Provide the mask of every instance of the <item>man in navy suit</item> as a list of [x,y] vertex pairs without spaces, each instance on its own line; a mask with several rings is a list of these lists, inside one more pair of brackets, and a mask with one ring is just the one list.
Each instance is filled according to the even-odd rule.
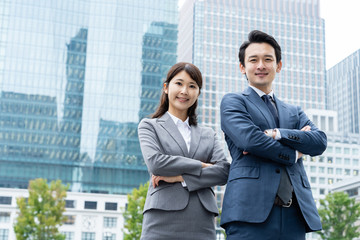
[[225,134],[225,139],[232,157],[232,161],[222,209],[221,226],[225,228],[228,240],[272,240],[276,239],[287,240],[305,239],[306,232],[321,230],[322,226],[303,164],[302,157],[304,153],[311,156],[321,155],[326,148],[327,140],[325,133],[319,130],[308,118],[300,107],[284,103],[273,94],[272,83],[282,67],[280,46],[273,37],[263,32],[256,30],[249,33],[249,40],[242,44],[239,51],[240,69],[248,80],[249,87],[241,93],[230,93],[225,95],[221,103],[221,127]]

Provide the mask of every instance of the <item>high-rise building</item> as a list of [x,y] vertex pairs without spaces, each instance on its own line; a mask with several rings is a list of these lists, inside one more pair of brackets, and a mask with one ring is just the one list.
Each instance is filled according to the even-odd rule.
[[156,0],[96,1],[86,2],[74,0],[52,1],[17,0],[13,1],[4,0],[0,2],[0,171],[0,187],[15,188],[26,188],[30,179],[41,177],[50,180],[60,179],[65,183],[69,183],[72,191],[99,193],[128,193],[131,189],[148,180],[149,176],[141,154],[137,134],[137,124],[141,118],[151,113],[157,104],[162,80],[170,66],[176,62],[178,10],[178,0]]
[[231,0],[227,1],[209,0],[187,0],[180,10],[179,35],[179,60],[191,61],[201,69],[205,80],[199,103],[200,110],[199,118],[202,123],[219,129],[219,106],[223,95],[228,92],[242,91],[247,85],[247,81],[239,70],[239,64],[238,53],[241,43],[246,40],[249,32],[256,29],[269,33],[277,39],[282,49],[282,56],[283,66],[281,72],[274,81],[274,90],[276,95],[285,102],[301,106],[304,109],[314,108],[319,109],[325,109],[325,93],[326,89],[325,72],[324,20],[319,17],[319,0],[314,1],[308,0],[297,1],[289,0],[245,0],[239,1]]
[[347,133],[360,133],[360,58],[360,49],[349,56],[331,68],[327,72],[328,91],[327,100],[327,108],[338,112],[338,121],[339,131]]
[[360,164],[359,160],[360,144],[360,136],[357,134],[350,134],[352,133],[345,134],[338,131],[337,113],[335,111],[327,110],[310,109],[305,112],[313,122],[316,125],[327,134],[328,142],[326,151],[320,156],[313,157],[307,156],[304,157],[304,165],[311,185],[314,198],[317,201],[324,198],[331,190],[332,184],[346,179],[360,176]]
[[[220,103],[223,96],[229,92],[241,92],[248,86],[247,79],[240,73],[238,54],[240,45],[248,38],[248,34],[253,30],[260,30],[274,36],[282,47],[282,71],[277,76],[273,84],[274,91],[276,96],[286,102],[300,106],[304,109],[325,109],[326,78],[325,73],[325,44],[324,21],[320,16],[319,0],[271,0],[267,1],[263,0],[185,0],[180,10],[178,60],[193,62],[203,72],[204,82],[199,101],[199,123],[214,128],[219,136],[223,135],[220,126]],[[222,202],[221,188],[217,186],[217,200],[220,207]],[[224,150],[228,148],[223,141]],[[221,234],[218,235],[221,240]]]

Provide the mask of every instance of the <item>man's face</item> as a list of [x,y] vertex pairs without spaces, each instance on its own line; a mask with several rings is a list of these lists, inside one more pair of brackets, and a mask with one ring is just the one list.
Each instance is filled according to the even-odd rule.
[[272,87],[272,83],[275,77],[276,73],[280,72],[282,64],[281,61],[278,63],[276,63],[275,49],[268,43],[252,43],[245,49],[245,57],[244,61],[245,65],[240,64],[240,69],[242,73],[246,75],[250,85],[255,87],[261,90],[267,94],[271,91]]

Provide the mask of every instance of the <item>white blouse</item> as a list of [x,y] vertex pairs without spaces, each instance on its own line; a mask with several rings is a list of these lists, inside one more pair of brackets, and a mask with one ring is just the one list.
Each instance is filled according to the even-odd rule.
[[191,127],[189,124],[189,117],[183,122],[182,120],[176,117],[170,113],[168,111],[168,113],[171,117],[177,127],[183,138],[186,144],[188,152],[190,150],[191,136]]

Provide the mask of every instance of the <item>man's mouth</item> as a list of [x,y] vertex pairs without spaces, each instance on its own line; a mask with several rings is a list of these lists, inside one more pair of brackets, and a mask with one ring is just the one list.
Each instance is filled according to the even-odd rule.
[[255,73],[256,76],[264,76],[268,75],[268,73]]

